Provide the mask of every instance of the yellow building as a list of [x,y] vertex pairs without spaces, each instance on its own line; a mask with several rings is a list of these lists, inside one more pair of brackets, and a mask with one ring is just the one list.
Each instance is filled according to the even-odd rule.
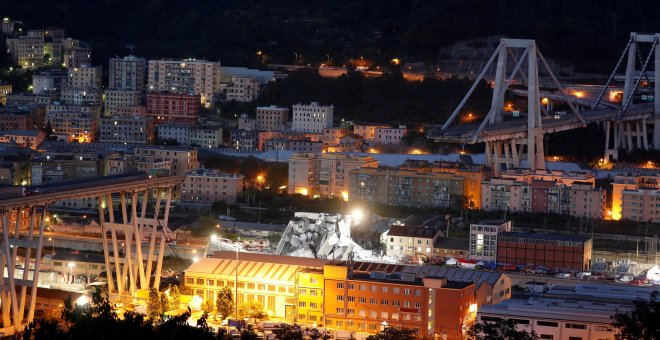
[[[305,315],[306,321],[308,315],[318,317],[322,315],[321,309],[323,280],[322,273],[316,274],[308,270],[321,268],[328,260],[311,259],[248,253],[239,253],[237,261],[234,252],[218,252],[216,258],[204,258],[193,264],[185,271],[185,286],[191,288],[193,294],[205,299],[211,299],[215,300],[220,290],[224,287],[230,287],[237,298],[238,308],[247,301],[256,301],[262,304],[265,312],[271,320],[279,318],[295,321],[296,313]],[[304,307],[297,307],[296,298],[299,293],[298,280],[300,276],[305,293],[302,300],[309,303]],[[321,295],[311,296],[312,289]],[[316,308],[312,307],[311,302],[317,303]]]
[[296,322],[300,323],[319,324],[323,323],[324,280],[323,270],[317,269],[306,269],[298,273],[297,283],[298,287]]
[[[660,175],[650,175],[644,176],[628,175],[614,176],[613,184],[611,215],[613,220],[619,220],[623,218],[627,219],[644,221],[652,219],[648,217],[644,220],[644,205],[639,202],[635,202],[639,197],[641,202],[646,195],[646,189],[651,197],[654,190],[660,189]],[[623,206],[626,205],[625,213]],[[624,198],[624,190],[626,194]],[[628,202],[625,202],[626,198]]]

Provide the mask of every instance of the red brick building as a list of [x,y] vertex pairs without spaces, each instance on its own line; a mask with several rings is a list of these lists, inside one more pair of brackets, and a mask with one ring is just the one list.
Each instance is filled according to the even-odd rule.
[[194,95],[157,92],[151,92],[146,95],[147,101],[146,105],[147,109],[147,116],[153,117],[154,124],[174,122],[196,124],[200,116],[201,104],[200,102],[200,94]]
[[497,261],[503,263],[526,266],[531,266],[535,267],[543,266],[549,269],[584,270],[590,268],[592,252],[592,240],[586,236],[564,235],[535,234],[516,232],[505,232],[498,235],[497,252]]

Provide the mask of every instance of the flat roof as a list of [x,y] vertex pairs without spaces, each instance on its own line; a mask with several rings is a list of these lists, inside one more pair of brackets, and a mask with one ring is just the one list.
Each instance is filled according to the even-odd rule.
[[498,235],[498,238],[502,237],[523,238],[540,240],[559,241],[586,242],[592,238],[585,236],[576,235],[556,234],[541,234],[521,232],[503,232]]
[[53,261],[78,262],[105,264],[105,258],[103,255],[91,254],[69,253],[55,253],[51,258]]

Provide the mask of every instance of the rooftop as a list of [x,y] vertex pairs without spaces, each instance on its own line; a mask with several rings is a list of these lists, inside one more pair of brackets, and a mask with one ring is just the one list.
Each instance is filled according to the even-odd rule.
[[402,236],[409,237],[430,238],[434,238],[440,230],[440,227],[424,226],[418,226],[396,225],[392,225],[388,233],[388,236]]
[[464,250],[468,250],[469,246],[469,238],[453,237],[438,237],[434,245],[434,248],[447,249]]
[[542,234],[519,232],[504,232],[499,234],[499,237],[523,238],[540,240],[561,241],[586,242],[591,239],[589,237],[576,235],[556,234]]
[[1,133],[4,135],[15,135],[26,136],[30,136],[34,137],[38,135],[43,132],[36,130],[7,130]]

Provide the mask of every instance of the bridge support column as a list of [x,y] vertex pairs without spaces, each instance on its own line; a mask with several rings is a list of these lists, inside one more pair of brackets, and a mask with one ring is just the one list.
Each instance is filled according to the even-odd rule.
[[[2,232],[2,243],[0,247],[0,270],[7,273],[7,278],[0,279],[0,292],[2,320],[3,325],[0,331],[5,335],[11,335],[22,331],[27,324],[33,321],[35,308],[43,246],[43,234],[45,227],[46,205],[36,206],[29,207],[17,207],[0,210],[0,221]],[[21,230],[27,229],[27,236],[21,236]],[[17,256],[20,252],[22,257]]]
[[521,159],[520,156],[522,147],[524,146],[524,140],[520,141],[514,139],[507,141],[498,141],[486,142],[486,149],[485,153],[487,165],[493,169],[495,178],[501,175],[503,169],[513,169],[518,168],[522,165],[520,163]]
[[[653,136],[653,148],[656,150],[660,150],[660,84],[657,83],[660,82],[660,44],[657,44],[655,48],[655,66],[654,75],[655,79],[654,92],[654,101]],[[656,37],[660,39],[660,34],[656,34]]]
[[[119,200],[121,221],[115,220],[112,198],[112,193],[100,193],[99,202],[107,196],[107,218],[103,207],[99,205],[99,218],[103,235],[104,254],[106,258],[106,268],[108,275],[108,292],[122,299],[132,297],[138,289],[159,288],[163,257],[165,248],[167,227],[172,190],[172,185],[137,191],[119,191]],[[152,194],[156,196],[153,214],[153,218],[147,218],[147,205]],[[166,202],[164,218],[160,216],[161,201],[164,196]],[[143,251],[143,241],[147,237],[148,250]],[[138,214],[138,204],[142,205],[140,214]],[[108,242],[108,231],[113,242]],[[123,236],[123,243],[119,245],[121,236]],[[151,281],[152,273],[156,277]],[[156,262],[155,270],[151,270]],[[112,275],[114,269],[116,277]],[[149,254],[144,258],[144,253]]]

